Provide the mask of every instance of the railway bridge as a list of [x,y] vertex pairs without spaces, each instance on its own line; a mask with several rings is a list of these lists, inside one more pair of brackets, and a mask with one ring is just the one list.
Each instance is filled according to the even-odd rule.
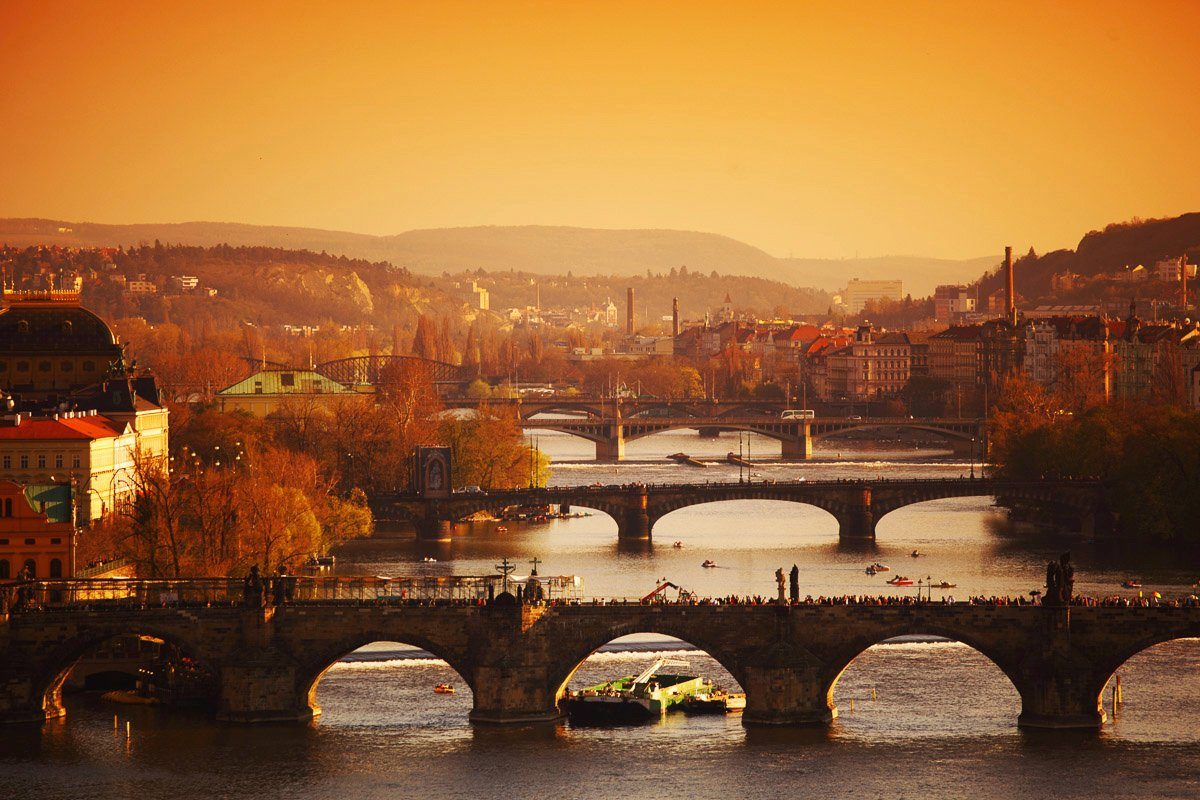
[[593,652],[615,638],[638,631],[677,637],[710,654],[746,691],[745,725],[822,725],[836,717],[835,691],[840,676],[865,649],[898,635],[932,634],[964,643],[991,659],[1021,695],[1020,726],[1050,728],[1097,728],[1106,718],[1099,698],[1110,677],[1130,656],[1161,642],[1200,635],[1200,606],[1152,607],[941,604],[841,605],[608,604],[599,602],[528,606],[503,593],[493,603],[416,605],[385,597],[355,601],[319,599],[274,607],[195,601],[180,587],[150,603],[142,593],[137,600],[52,602],[70,589],[44,581],[38,593],[51,601],[25,610],[0,612],[0,722],[36,722],[65,714],[60,687],[71,666],[92,647],[114,636],[144,635],[165,640],[212,676],[209,706],[220,720],[246,723],[308,720],[319,713],[318,688],[322,675],[347,653],[374,641],[394,641],[418,646],[444,660],[473,692],[472,721],[479,723],[542,723],[560,719],[560,703],[576,669]]
[[911,504],[952,497],[995,497],[1008,502],[1025,502],[1056,511],[1056,516],[1075,520],[1084,535],[1101,536],[1110,533],[1114,522],[1106,504],[1103,484],[1090,480],[1009,481],[981,479],[948,479],[731,482],[664,485],[637,484],[575,487],[553,487],[455,494],[446,499],[432,499],[406,493],[378,493],[370,498],[377,518],[410,521],[422,538],[446,538],[453,523],[481,511],[496,512],[512,506],[556,504],[596,509],[615,519],[620,539],[649,539],[657,521],[671,512],[692,505],[740,499],[777,500],[813,505],[837,518],[841,540],[874,540],[878,521],[892,511]]

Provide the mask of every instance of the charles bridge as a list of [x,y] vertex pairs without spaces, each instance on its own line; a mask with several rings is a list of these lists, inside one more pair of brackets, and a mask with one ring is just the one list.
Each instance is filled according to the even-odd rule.
[[1158,643],[1200,635],[1200,607],[1192,605],[1141,606],[932,603],[824,605],[642,604],[587,602],[523,605],[505,593],[492,602],[416,603],[385,594],[346,600],[327,595],[277,606],[244,605],[235,598],[241,582],[230,582],[225,600],[193,582],[136,582],[120,597],[102,598],[80,581],[38,582],[34,602],[23,610],[0,610],[0,721],[35,722],[65,714],[60,687],[72,665],[93,647],[115,636],[148,635],[169,643],[213,676],[208,704],[218,719],[241,723],[307,720],[320,712],[316,694],[322,675],[345,654],[375,641],[395,641],[417,646],[444,660],[473,692],[472,721],[480,723],[542,723],[560,719],[559,703],[575,671],[588,656],[616,637],[641,632],[677,637],[708,653],[736,679],[747,694],[746,725],[824,724],[836,717],[835,692],[839,677],[866,648],[900,635],[934,635],[965,643],[991,660],[1013,684],[1021,698],[1020,726],[1050,728],[1096,728],[1106,719],[1100,697],[1109,678],[1127,659]]
[[1112,532],[1113,520],[1106,506],[1104,485],[1092,480],[1011,481],[979,478],[949,479],[728,482],[662,485],[638,484],[539,488],[453,494],[440,500],[409,493],[377,493],[370,498],[376,518],[411,522],[422,538],[445,538],[452,523],[482,511],[497,512],[509,507],[554,504],[585,507],[603,512],[615,519],[621,539],[650,539],[655,523],[670,512],[692,505],[742,499],[785,501],[813,505],[837,518],[841,540],[874,541],[879,520],[896,509],[916,503],[954,497],[997,497],[1007,503],[1028,503],[1059,519],[1073,520],[1073,527],[1085,535],[1102,537]]

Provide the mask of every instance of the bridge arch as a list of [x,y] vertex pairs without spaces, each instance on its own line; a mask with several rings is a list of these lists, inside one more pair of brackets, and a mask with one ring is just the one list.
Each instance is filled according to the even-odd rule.
[[744,495],[725,497],[680,498],[665,502],[654,504],[651,509],[650,518],[651,534],[658,523],[678,511],[702,505],[753,502],[769,502],[775,504],[785,504],[796,507],[816,509],[824,513],[817,519],[831,518],[833,531],[835,535],[840,531],[841,520],[835,510],[840,508],[837,504],[806,498],[776,497],[768,496],[771,492],[765,491],[758,496],[751,489]]
[[588,659],[606,645],[617,639],[634,634],[655,634],[677,640],[703,653],[715,661],[743,688],[746,683],[745,674],[735,653],[696,626],[670,621],[655,619],[653,614],[647,614],[637,621],[619,625],[608,625],[589,630],[561,652],[548,673],[550,681],[550,695],[558,704],[563,700],[571,680]]
[[578,420],[581,413],[588,418],[601,418],[605,416],[603,410],[597,406],[570,404],[555,405],[550,403],[543,405],[539,404],[528,406],[521,404],[520,409],[520,417],[527,422],[537,422],[549,419],[563,419],[562,417],[556,418],[552,417],[548,418],[541,417],[542,414],[571,414],[565,419]]
[[1123,669],[1131,662],[1149,651],[1161,646],[1191,639],[1200,639],[1200,623],[1174,631],[1158,632],[1145,635],[1112,650],[1096,672],[1084,690],[1088,698],[1096,697],[1098,703],[1102,703],[1103,692],[1119,671]]
[[452,647],[445,646],[416,630],[388,630],[381,627],[346,635],[304,654],[300,659],[296,674],[296,685],[300,702],[308,708],[312,716],[321,715],[321,709],[317,700],[320,683],[327,673],[349,655],[368,645],[383,642],[396,643],[420,648],[446,664],[470,690],[474,692],[474,673],[468,666],[466,655]]
[[212,681],[211,690],[215,697],[218,666],[205,649],[186,635],[167,625],[114,621],[81,630],[74,635],[32,655],[29,673],[31,680],[30,701],[38,707],[45,718],[63,716],[66,712],[62,697],[63,686],[72,669],[86,656],[108,641],[124,637],[146,637],[160,640],[197,665],[200,672],[205,673]]
[[946,626],[924,622],[915,622],[910,624],[901,625],[848,642],[832,655],[822,676],[822,690],[823,696],[833,716],[837,715],[836,691],[840,681],[853,664],[869,651],[879,646],[887,646],[890,640],[900,636],[939,637],[953,643],[965,646],[981,656],[1001,673],[1023,703],[1031,690],[1022,678],[1019,665],[969,632]]

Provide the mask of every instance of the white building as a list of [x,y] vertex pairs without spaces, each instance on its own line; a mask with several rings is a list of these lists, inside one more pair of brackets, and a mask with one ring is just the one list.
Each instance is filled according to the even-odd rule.
[[903,299],[903,286],[901,280],[862,280],[854,278],[849,281],[846,289],[842,294],[843,302],[850,312],[855,313],[861,311],[866,305],[868,301],[878,301],[882,300],[897,301]]

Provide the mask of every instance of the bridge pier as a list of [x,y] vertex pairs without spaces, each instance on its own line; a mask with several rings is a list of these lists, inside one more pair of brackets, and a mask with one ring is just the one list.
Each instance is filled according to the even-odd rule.
[[474,704],[469,716],[471,723],[490,725],[524,725],[556,722],[562,718],[557,702],[559,685],[554,676],[554,643],[529,635],[548,610],[545,606],[491,606],[483,611],[482,627],[473,632],[474,663],[470,673]]
[[840,514],[835,515],[839,523],[839,539],[846,540],[874,541],[876,537],[876,517],[874,513],[872,502],[872,490],[869,486],[855,490],[847,508]]
[[[618,538],[625,540],[647,540],[651,538],[652,524],[646,508],[629,508],[618,520]],[[645,495],[641,498],[645,501]]]
[[625,441],[623,436],[618,432],[617,436],[613,439],[601,441],[596,441],[596,460],[612,462],[624,460],[625,451]]
[[1111,670],[1096,678],[1102,670],[1078,657],[1072,643],[1071,606],[1043,606],[1036,634],[1039,646],[1014,675],[1010,675],[1022,699],[1022,709],[1017,722],[1020,727],[1048,729],[1098,729],[1107,721],[1100,694]]
[[413,522],[419,540],[445,540],[451,538],[454,521],[435,518],[421,518]]
[[743,716],[743,724],[749,725],[792,726],[811,726],[827,724],[837,717],[837,710],[831,699],[829,690],[815,669],[786,666],[746,666],[743,677],[747,703]]
[[220,666],[219,674],[219,690],[216,717],[220,721],[249,723],[307,721],[320,713],[320,708],[310,703],[314,700],[298,688],[299,675],[294,665],[289,664],[280,656],[263,653],[260,658]]
[[812,437],[806,434],[794,439],[782,439],[781,457],[784,461],[799,461],[811,459],[813,451],[812,442]]

